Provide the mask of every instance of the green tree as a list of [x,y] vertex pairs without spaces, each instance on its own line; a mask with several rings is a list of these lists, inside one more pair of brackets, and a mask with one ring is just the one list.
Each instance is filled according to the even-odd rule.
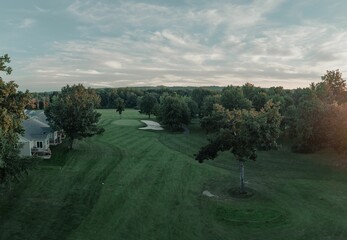
[[132,92],[128,92],[127,94],[126,107],[129,108],[135,108],[137,104],[137,96],[136,94]]
[[19,91],[17,92],[18,85],[12,81],[6,83],[0,78],[0,125],[3,132],[6,135],[13,133],[19,133],[22,131],[22,127],[21,123],[26,117],[24,113],[25,106],[30,102],[30,96],[28,90],[24,93]]
[[200,119],[200,124],[201,128],[205,130],[206,134],[213,133],[214,133],[220,130],[220,128],[221,128],[227,124],[228,114],[229,112],[224,110],[226,109],[221,105],[219,104],[214,104],[213,107],[212,113]]
[[117,98],[115,101],[116,108],[116,112],[118,112],[121,119],[121,115],[124,110],[125,110],[125,106],[124,101],[122,98]]
[[337,103],[327,105],[325,112],[325,118],[323,118],[325,129],[328,146],[332,147],[336,151],[341,154],[347,155],[347,121],[346,123],[347,115],[347,104],[342,104],[338,105]]
[[333,96],[333,100],[334,100],[340,103],[346,101],[346,82],[342,77],[342,73],[337,69],[338,70],[327,71],[325,75],[321,77],[321,78],[324,84],[325,83],[328,89],[332,94]]
[[[30,95],[28,91],[25,92],[17,91],[18,86],[15,82],[11,81],[6,83],[0,76],[0,126],[5,136],[9,135],[13,133],[18,133],[22,132],[22,128],[21,121],[26,118],[24,112],[25,106],[29,103],[30,99]],[[11,74],[12,70],[10,67],[6,66],[6,63],[10,63],[10,59],[6,53],[5,55],[0,57],[0,72],[4,72],[7,74]]]
[[269,98],[266,92],[262,91],[260,91],[253,95],[253,96],[251,100],[252,100],[252,104],[255,109],[259,111],[262,107],[263,108],[266,103],[269,99]]
[[221,102],[224,107],[230,110],[237,109],[251,109],[252,105],[252,102],[244,96],[243,91],[241,87],[237,87],[229,86],[225,88],[224,88],[222,92],[221,98]]
[[[27,169],[24,165],[25,161],[20,159],[18,149],[18,134],[23,133],[22,122],[26,117],[24,113],[25,106],[30,102],[30,95],[28,91],[24,92],[17,91],[18,85],[12,81],[6,83],[0,76],[0,183],[10,178],[14,178]],[[9,57],[6,53],[5,55],[0,57],[0,72],[4,72],[11,75],[12,69],[5,65],[11,61]]]
[[252,100],[255,95],[260,91],[260,88],[258,87],[256,87],[252,84],[247,82],[247,83],[242,86],[242,90],[244,95],[247,99]]
[[159,109],[159,113],[158,117],[159,121],[169,129],[172,130],[181,130],[183,125],[184,124],[188,124],[190,121],[190,114],[189,109],[186,103],[182,97],[176,96],[164,95],[162,98]]
[[140,113],[148,115],[148,118],[150,118],[151,114],[154,114],[155,112],[155,107],[158,103],[156,96],[152,93],[146,93],[141,99],[139,103],[140,103]]
[[199,115],[201,116],[201,110],[204,98],[207,96],[212,95],[212,91],[208,90],[209,89],[200,88],[196,88],[192,91],[191,95],[192,99],[197,103],[199,111]]
[[201,109],[201,115],[204,116],[211,116],[211,115],[213,111],[215,103],[216,104],[221,104],[221,99],[220,101],[221,95],[209,95],[204,98],[203,103]]
[[295,121],[295,126],[296,134],[295,132],[296,143],[293,147],[294,152],[299,152],[306,153],[313,152],[321,148],[324,144],[326,140],[325,131],[326,127],[322,120],[325,113],[325,106],[323,102],[319,99],[314,91],[310,90],[301,96],[299,103],[296,108]]
[[[8,54],[4,54],[6,55],[0,56],[0,72],[4,72],[9,75],[10,73],[11,75],[12,70],[13,69],[5,64],[10,63],[10,56],[9,58]],[[2,79],[1,76],[0,79]]]
[[119,97],[117,89],[111,89],[109,90],[108,103],[109,104],[108,108],[113,108],[115,105],[116,98],[117,100],[120,96]]
[[233,110],[231,111],[223,109],[218,110],[223,113],[225,117],[225,124],[220,129],[218,133],[211,139],[209,144],[201,148],[196,157],[199,162],[202,162],[206,159],[213,159],[217,157],[219,151],[231,151],[231,152],[239,163],[240,183],[239,193],[242,194],[246,193],[244,185],[244,162],[247,160],[257,160],[257,149],[267,150],[277,146],[276,141],[280,134],[280,130],[281,116],[279,112],[279,106],[269,101],[261,111],[249,110]]
[[100,103],[100,97],[90,88],[87,89],[81,84],[70,86],[68,85],[62,88],[61,92],[45,110],[45,113],[49,122],[53,128],[64,130],[69,140],[69,148],[72,148],[74,140],[92,136],[96,134],[100,134],[105,130],[101,127],[97,126],[101,114],[95,110],[96,106]]
[[191,118],[195,118],[198,114],[199,113],[199,109],[197,103],[190,97],[184,97],[184,99],[189,109],[190,115]]

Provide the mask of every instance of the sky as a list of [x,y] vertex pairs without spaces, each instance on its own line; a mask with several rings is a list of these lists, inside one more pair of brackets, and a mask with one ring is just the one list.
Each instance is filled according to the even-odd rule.
[[10,0],[2,3],[0,9],[0,55],[9,54],[11,58],[12,75],[0,75],[6,81],[16,81],[20,90],[41,91],[60,90],[64,85],[81,83],[88,87],[98,88],[103,87],[166,86],[213,86],[242,85],[247,82],[263,87],[280,86],[287,88],[307,87],[311,82],[319,82],[327,70],[339,69],[343,74],[347,72],[347,1],[343,0],[173,0],[149,0],[143,1],[121,0]]

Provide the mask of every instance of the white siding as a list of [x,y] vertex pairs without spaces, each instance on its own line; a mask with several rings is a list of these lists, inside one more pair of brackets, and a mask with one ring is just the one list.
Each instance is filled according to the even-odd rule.
[[32,156],[31,154],[32,142],[28,142],[30,141],[26,142],[20,142],[21,146],[20,151],[20,155],[21,157],[25,157]]

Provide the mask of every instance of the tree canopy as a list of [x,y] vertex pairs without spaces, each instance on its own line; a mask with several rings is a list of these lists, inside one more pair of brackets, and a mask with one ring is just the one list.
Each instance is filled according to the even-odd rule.
[[[6,72],[6,74],[11,74],[12,70],[13,69],[5,64],[10,63],[10,56],[9,58],[8,54],[4,54],[6,55],[0,56],[0,72]],[[0,80],[2,80],[1,76],[0,75]]]
[[240,192],[244,194],[243,171],[243,162],[247,160],[257,160],[257,149],[267,150],[277,146],[276,141],[280,134],[280,130],[281,116],[279,112],[279,106],[270,101],[259,112],[253,109],[249,110],[244,109],[240,110],[227,110],[222,107],[215,108],[215,112],[212,114],[223,118],[219,122],[219,131],[210,140],[209,144],[201,148],[196,157],[199,162],[203,162],[204,159],[215,159],[220,151],[230,151],[240,163]]
[[158,103],[157,99],[155,95],[156,94],[150,93],[146,93],[142,98],[140,102],[140,113],[147,114],[149,119],[152,113],[153,115],[155,112],[155,108]]
[[321,77],[323,82],[322,83],[326,85],[328,90],[329,91],[330,91],[333,97],[333,100],[339,102],[339,103],[344,102],[347,100],[345,96],[346,92],[346,82],[342,77],[342,73],[337,69],[338,70],[327,71],[326,74]]
[[161,123],[171,130],[178,130],[182,129],[183,124],[187,124],[190,122],[190,118],[191,114],[190,115],[189,109],[186,103],[182,97],[174,95],[173,96],[169,95],[164,95],[161,99],[159,110],[158,118]]
[[[6,83],[0,76],[0,183],[7,179],[15,177],[27,168],[23,165],[26,161],[20,159],[17,146],[18,144],[18,135],[23,132],[22,126],[22,122],[26,117],[24,113],[25,106],[29,103],[30,95],[28,91],[24,92],[17,91],[18,85],[12,81]],[[10,57],[6,54],[0,57],[0,72],[4,72],[7,74],[11,74],[12,68],[5,65],[10,62]]]
[[81,84],[70,86],[68,85],[62,88],[61,92],[45,110],[45,113],[49,122],[54,129],[63,129],[70,141],[70,148],[72,148],[74,139],[79,139],[92,136],[96,134],[101,134],[104,130],[103,128],[98,126],[97,124],[101,115],[95,109],[98,105],[100,101],[99,96],[90,88],[87,89]]
[[115,102],[116,112],[118,112],[121,119],[121,115],[124,110],[125,110],[125,106],[124,101],[122,98],[117,98]]
[[221,102],[224,107],[230,110],[237,109],[250,109],[252,106],[252,102],[244,96],[243,91],[241,87],[237,87],[229,86],[225,88],[224,88],[222,92],[221,98]]

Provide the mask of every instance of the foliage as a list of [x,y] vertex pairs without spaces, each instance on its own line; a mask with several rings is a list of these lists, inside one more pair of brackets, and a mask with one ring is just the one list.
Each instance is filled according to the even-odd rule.
[[252,106],[252,102],[244,96],[243,91],[241,87],[237,87],[229,86],[225,88],[224,88],[222,92],[221,98],[221,102],[224,107],[229,110],[238,109],[245,109],[249,110]]
[[211,90],[203,88],[196,88],[192,91],[191,95],[192,99],[197,103],[199,111],[199,115],[201,116],[201,111],[204,99],[208,96],[213,94],[213,92]]
[[200,123],[201,128],[205,130],[207,134],[209,133],[213,133],[218,131],[222,128],[227,125],[228,117],[229,112],[225,110],[223,106],[218,104],[214,104],[213,107],[211,114],[201,118]]
[[[276,147],[276,140],[280,135],[279,126],[282,118],[280,114],[278,105],[273,104],[270,100],[261,111],[249,110],[241,109],[243,110],[234,110],[230,111],[219,107],[216,112],[224,114],[224,124],[220,129],[219,133],[215,137],[211,139],[209,145],[202,148],[196,158],[201,162],[206,159],[214,159],[217,155],[218,151],[223,151],[230,150],[235,155],[238,160],[244,161],[248,159],[255,160],[256,156],[255,154],[257,149],[268,149]],[[211,154],[211,155],[204,151],[204,149],[208,150]],[[210,144],[211,144],[216,147],[211,148]],[[214,144],[218,142],[218,144],[214,145]]]
[[338,103],[344,102],[347,100],[346,95],[346,82],[342,77],[342,73],[337,69],[338,70],[327,71],[325,75],[321,77],[322,80],[333,97],[333,101],[335,101],[340,102]]
[[137,105],[137,98],[138,96],[133,92],[128,92],[126,96],[127,96],[126,99],[125,106],[128,108],[135,108]]
[[[2,71],[9,75],[10,73],[11,75],[12,70],[13,69],[5,64],[10,63],[10,56],[9,58],[8,54],[4,54],[6,55],[0,56],[0,72]],[[1,76],[0,79],[1,80],[2,80]]]
[[53,102],[45,109],[45,113],[49,122],[54,129],[63,129],[70,141],[70,148],[72,148],[74,139],[79,139],[92,136],[96,134],[100,134],[105,130],[102,128],[97,126],[101,114],[94,109],[98,106],[100,99],[98,95],[90,88],[86,89],[82,84],[70,86],[68,85],[62,88],[61,92]]
[[313,152],[319,149],[323,146],[325,138],[324,137],[324,125],[322,121],[324,114],[325,108],[323,102],[319,99],[314,91],[311,91],[301,97],[300,102],[296,109],[295,123],[297,144],[292,147],[294,151],[306,153]]
[[115,102],[116,110],[116,112],[118,112],[121,119],[121,115],[124,110],[125,110],[125,106],[124,101],[122,98],[117,98]]
[[150,93],[146,93],[141,99],[139,107],[140,109],[140,113],[148,115],[148,118],[150,118],[151,114],[155,114],[155,107],[158,103],[157,99],[155,95],[156,94]]
[[29,93],[27,90],[25,93],[21,92],[17,92],[18,85],[12,81],[7,83],[0,79],[0,125],[4,134],[6,135],[11,132],[21,132],[22,130],[21,122],[25,117],[24,110],[29,101]]
[[16,176],[20,172],[20,168],[18,166],[19,153],[18,152],[15,148],[16,145],[5,136],[1,130],[0,131],[0,183],[2,183],[6,180],[11,176]]
[[253,95],[251,101],[252,99],[252,104],[255,109],[259,111],[261,109],[265,106],[266,103],[269,99],[269,97],[267,93],[263,91],[260,91]]
[[343,104],[339,105],[336,103],[327,106],[325,110],[325,118],[323,119],[325,128],[324,127],[326,139],[329,146],[336,150],[338,153],[346,155],[347,153],[347,120],[346,122],[347,116],[347,104]]
[[13,181],[18,181],[23,175],[28,174],[28,170],[34,166],[39,160],[36,158],[31,157],[23,158],[19,157],[19,150],[18,146],[21,146],[16,143],[14,145],[13,141],[8,138],[8,136],[4,136],[0,129],[0,183],[12,182]]
[[174,95],[173,96],[169,95],[164,95],[161,99],[159,110],[158,118],[161,123],[171,130],[178,130],[182,129],[182,124],[188,124],[190,121],[190,114],[189,109],[186,103],[182,97]]
[[120,98],[124,100],[125,106],[127,108],[135,108],[137,103],[137,99],[138,97],[143,95],[143,90],[138,89],[134,88],[130,88],[126,87],[127,88],[111,88],[95,89],[95,90],[97,94],[100,98],[100,103],[99,107],[104,109],[107,108],[114,108],[116,99]]
[[190,115],[191,118],[195,118],[199,113],[199,109],[197,103],[190,97],[184,97],[184,99],[189,109]]
[[294,101],[295,107],[286,107],[286,120],[291,115],[290,110],[295,108],[295,118],[290,118],[291,124],[289,125],[290,135],[295,137],[297,143],[293,146],[293,150],[297,152],[310,153],[318,150],[324,147],[330,146],[340,152],[342,151],[344,144],[344,138],[340,136],[343,131],[342,127],[344,122],[341,116],[344,116],[344,107],[342,103],[346,101],[346,85],[345,80],[342,79],[342,74],[337,70],[329,71],[322,77],[322,81],[316,84],[312,83],[309,88],[303,89],[296,89],[294,92]]
[[217,94],[219,95],[210,95],[205,97],[203,101],[203,103],[201,109],[201,115],[204,116],[210,116],[212,114],[214,107],[215,104],[221,104],[221,99],[220,101],[221,95]]
[[[12,81],[5,83],[0,76],[0,183],[10,179],[17,178],[21,173],[27,169],[24,160],[22,161],[19,156],[18,145],[18,134],[23,133],[22,122],[26,117],[24,113],[25,106],[28,104],[30,97],[28,90],[24,93],[19,91],[17,92],[18,85]],[[10,63],[10,59],[6,53],[5,55],[0,57],[0,72],[3,71],[7,74],[11,74],[12,69],[5,64]]]
[[[277,146],[276,141],[280,134],[280,130],[281,116],[279,112],[279,106],[271,101],[269,101],[261,111],[249,110],[244,109],[240,110],[234,110],[230,111],[219,107],[217,114],[224,116],[224,122],[217,134],[209,140],[209,144],[201,148],[196,157],[199,162],[203,162],[206,159],[213,159],[217,157],[219,151],[230,151],[238,161],[243,162],[247,160],[256,160],[258,149],[268,150]],[[244,193],[243,182],[243,164],[242,169],[240,168],[241,183],[239,192]]]

